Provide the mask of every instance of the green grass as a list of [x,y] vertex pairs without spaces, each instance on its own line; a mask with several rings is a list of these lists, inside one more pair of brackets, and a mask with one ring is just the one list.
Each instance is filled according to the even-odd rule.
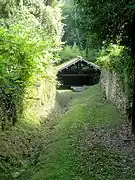
[[[18,179],[21,180],[135,180],[135,169],[131,161],[127,157],[112,150],[106,147],[102,142],[102,137],[112,129],[115,128],[121,124],[120,116],[117,110],[112,104],[105,101],[101,92],[100,87],[96,85],[83,92],[79,92],[77,93],[71,92],[72,100],[71,104],[68,111],[63,115],[57,119],[57,123],[53,129],[46,138],[46,142],[36,165],[27,169]],[[65,97],[64,90],[63,92]]]

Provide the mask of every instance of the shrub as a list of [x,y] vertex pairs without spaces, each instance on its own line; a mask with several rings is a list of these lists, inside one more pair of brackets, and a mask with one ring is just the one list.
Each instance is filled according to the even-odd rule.
[[[33,29],[25,27],[21,25],[13,25],[8,28],[4,27],[0,27],[0,35],[1,39],[0,44],[0,49],[1,53],[0,58],[0,94],[2,111],[1,113],[2,125],[3,128],[7,121],[14,124],[17,119],[18,114],[22,114],[21,113],[23,106],[22,104],[26,96],[28,98],[26,91],[28,92],[26,89],[31,87],[42,78],[46,78],[51,79],[53,75],[48,70],[48,68],[52,62],[55,44],[51,38],[47,38],[43,41],[38,35],[33,37]],[[30,94],[31,98],[33,96]]]
[[99,52],[99,50],[97,49],[90,48],[92,49],[89,48],[88,50],[87,59],[92,62],[95,62],[96,60],[97,55],[98,57]]
[[76,44],[72,45],[74,46],[68,46],[68,45],[64,47],[62,51],[60,53],[60,57],[62,62],[63,62],[76,57],[77,56],[84,56],[84,54],[85,54],[83,50],[82,52]]

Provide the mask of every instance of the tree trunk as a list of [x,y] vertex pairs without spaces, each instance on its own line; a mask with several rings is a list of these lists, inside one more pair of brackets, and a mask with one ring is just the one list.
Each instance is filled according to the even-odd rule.
[[86,39],[87,37],[86,46],[86,58],[89,58],[89,34],[87,34],[87,35]]
[[135,134],[135,15],[134,13],[132,21],[131,34],[131,47],[133,62],[133,95],[132,110],[132,133]]

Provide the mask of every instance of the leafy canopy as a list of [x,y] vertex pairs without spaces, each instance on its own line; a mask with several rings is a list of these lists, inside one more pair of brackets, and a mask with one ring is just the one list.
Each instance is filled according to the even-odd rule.
[[126,0],[116,1],[118,0],[101,0],[97,1],[87,0],[74,0],[75,3],[77,7],[80,12],[80,17],[79,15],[80,20],[79,23],[81,23],[82,29],[85,32],[90,32],[91,34],[95,33],[98,35],[98,39],[100,42],[105,41],[115,40],[119,38],[123,39],[124,43],[129,43],[130,36],[129,31],[129,27],[132,20],[132,16],[134,12],[135,7],[134,2],[133,0],[128,1]]

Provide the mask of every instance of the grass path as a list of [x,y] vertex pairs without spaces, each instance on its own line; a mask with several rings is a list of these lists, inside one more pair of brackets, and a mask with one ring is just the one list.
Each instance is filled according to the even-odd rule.
[[43,149],[37,163],[34,167],[30,167],[19,179],[26,180],[135,180],[135,167],[132,161],[129,157],[118,152],[111,146],[112,144],[109,137],[111,135],[115,135],[115,130],[119,128],[121,124],[119,114],[113,105],[104,101],[103,100],[101,91],[99,86],[98,85],[91,87],[82,93],[78,92],[78,93],[71,92],[72,100],[69,110],[63,115],[57,119],[57,123],[54,127],[49,135],[48,135],[46,144]]

